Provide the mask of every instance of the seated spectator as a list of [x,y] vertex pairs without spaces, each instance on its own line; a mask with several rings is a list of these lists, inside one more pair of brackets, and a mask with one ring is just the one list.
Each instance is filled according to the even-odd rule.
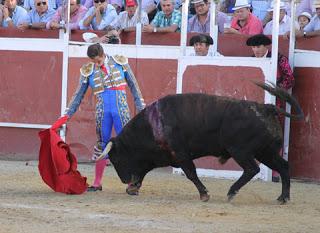
[[158,11],[150,25],[145,25],[143,28],[143,32],[176,32],[180,31],[181,25],[181,12],[175,9],[174,8],[175,0],[161,0],[160,2],[162,10],[163,11]]
[[[112,27],[118,30],[130,31],[134,31],[136,30],[136,26],[138,19],[138,12],[136,0],[127,0],[125,5],[125,11],[121,12],[120,13],[119,15],[111,24]],[[142,10],[141,11],[141,25],[145,25],[149,24],[149,21],[147,13]]]
[[[210,33],[210,13],[209,11],[210,7],[210,3],[206,0],[191,0],[191,4],[193,4],[196,12],[196,15],[195,15],[188,20],[188,26],[187,31],[189,32]],[[217,13],[218,18],[217,16],[218,22],[217,21],[219,33],[220,32],[221,34],[224,30],[224,23],[225,23],[227,19],[227,15],[219,11]]]
[[23,22],[24,22],[27,20],[28,14],[26,10],[20,6],[17,5],[17,0],[4,0],[4,5],[0,5],[0,10],[2,17],[1,16],[2,24],[1,22],[2,27],[7,27],[11,28],[16,27]]
[[235,12],[234,11],[234,16],[231,22],[231,28],[226,28],[224,29],[224,33],[233,34],[245,34],[249,35],[262,33],[263,30],[261,21],[255,16],[250,12],[250,5],[247,0],[237,0],[234,8],[232,8]]
[[112,5],[107,3],[106,0],[94,0],[94,6],[93,6],[88,10],[86,14],[82,20],[80,20],[79,25],[81,30],[86,30],[90,29],[97,30],[102,30],[106,28],[108,26],[110,26],[111,22],[117,17],[117,13],[115,9]]
[[[199,34],[190,38],[190,43],[189,41],[190,46],[193,46],[194,48],[195,53],[191,54],[191,56],[213,56],[212,52],[209,52],[210,46],[211,45],[213,45],[213,40],[210,35],[204,34]],[[217,56],[222,56],[221,54],[217,52],[216,55]]]
[[[80,5],[80,0],[70,0],[70,14],[69,29],[72,30],[80,29],[79,24],[80,21],[84,16],[87,11],[87,8],[83,7],[85,6]],[[47,23],[46,28],[49,29],[57,29],[61,28],[60,22],[66,19],[62,19],[62,14],[63,6],[59,7],[55,14],[49,22]]]
[[48,8],[48,0],[35,0],[34,3],[35,1],[36,8],[28,12],[28,16],[26,22],[24,22],[18,25],[18,28],[21,29],[33,28],[36,29],[42,29],[46,28],[46,25],[51,19],[55,13],[55,10]]
[[312,19],[311,20],[309,24],[304,27],[303,31],[301,30],[296,33],[296,37],[311,37],[320,35],[320,0],[315,0],[313,4],[314,4],[314,8],[316,9],[316,13]]
[[[291,26],[290,18],[286,13],[286,7],[284,3],[285,2],[280,2],[280,7],[279,26],[279,35],[284,35],[288,32],[290,32]],[[267,23],[263,31],[263,34],[268,35],[272,35],[273,21],[272,19],[271,21]],[[272,4],[268,10],[268,11],[273,13],[273,2]],[[298,24],[297,23],[296,28],[298,28]],[[270,15],[273,16],[273,15],[274,14]]]
[[299,30],[303,30],[306,25],[310,22],[312,17],[310,13],[306,12],[302,12],[298,17]]
[[[34,10],[36,9],[35,4],[35,0],[24,0],[23,6],[27,11]],[[48,0],[48,8],[51,9],[57,9],[58,5],[57,6],[57,2],[60,2],[61,5],[62,1],[56,0]]]

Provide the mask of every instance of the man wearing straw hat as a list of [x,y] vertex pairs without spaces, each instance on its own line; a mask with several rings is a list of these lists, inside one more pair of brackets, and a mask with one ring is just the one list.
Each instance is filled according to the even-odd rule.
[[262,33],[263,29],[261,21],[255,16],[250,12],[250,5],[247,0],[237,0],[234,7],[231,9],[234,10],[234,16],[231,23],[231,28],[226,28],[224,29],[224,33],[233,34],[243,34],[252,35]]

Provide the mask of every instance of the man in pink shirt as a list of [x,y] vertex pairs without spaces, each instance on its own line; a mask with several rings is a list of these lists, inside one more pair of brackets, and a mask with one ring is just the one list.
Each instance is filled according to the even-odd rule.
[[[70,30],[74,30],[79,29],[79,22],[84,16],[87,11],[87,8],[81,5],[80,4],[80,0],[70,0],[70,17],[69,28]],[[59,7],[55,14],[49,22],[47,23],[46,28],[49,29],[57,29],[61,27],[60,25],[60,21],[63,20],[62,17],[62,7],[63,6]]]
[[231,22],[231,28],[226,28],[224,29],[224,33],[233,34],[241,34],[252,35],[259,34],[263,32],[262,22],[255,16],[250,12],[250,5],[247,0],[237,0],[234,7],[232,8],[234,11],[234,16]]

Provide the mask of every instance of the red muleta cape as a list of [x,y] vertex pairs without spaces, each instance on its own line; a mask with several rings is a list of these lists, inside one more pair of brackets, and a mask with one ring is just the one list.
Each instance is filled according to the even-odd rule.
[[81,194],[86,191],[88,185],[86,181],[87,179],[86,177],[82,177],[80,173],[77,169],[77,160],[74,154],[70,150],[69,146],[62,140],[55,130],[55,128],[50,128],[39,132],[41,143],[39,154],[39,164],[38,166],[40,174],[44,182],[56,192],[59,192],[69,194]]

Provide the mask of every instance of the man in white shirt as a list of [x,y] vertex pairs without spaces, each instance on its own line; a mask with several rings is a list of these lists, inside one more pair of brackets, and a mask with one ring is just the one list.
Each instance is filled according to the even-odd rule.
[[[287,14],[286,7],[284,3],[285,2],[280,2],[280,7],[279,26],[279,35],[284,35],[291,30],[290,26],[290,18]],[[273,20],[271,20],[271,21],[267,23],[265,27],[264,26],[263,34],[268,35],[272,35]],[[271,4],[270,9],[269,7],[268,12],[272,12],[273,14],[273,4]],[[296,28],[298,28],[298,25],[296,25]]]
[[[138,12],[139,14],[137,7],[138,6],[135,0],[127,0],[126,3],[125,7],[125,11],[121,12],[120,13],[118,17],[109,25],[117,30],[130,31],[135,31],[137,22],[138,22]],[[142,26],[145,25],[149,24],[149,21],[147,13],[145,11],[141,10],[141,22]]]

